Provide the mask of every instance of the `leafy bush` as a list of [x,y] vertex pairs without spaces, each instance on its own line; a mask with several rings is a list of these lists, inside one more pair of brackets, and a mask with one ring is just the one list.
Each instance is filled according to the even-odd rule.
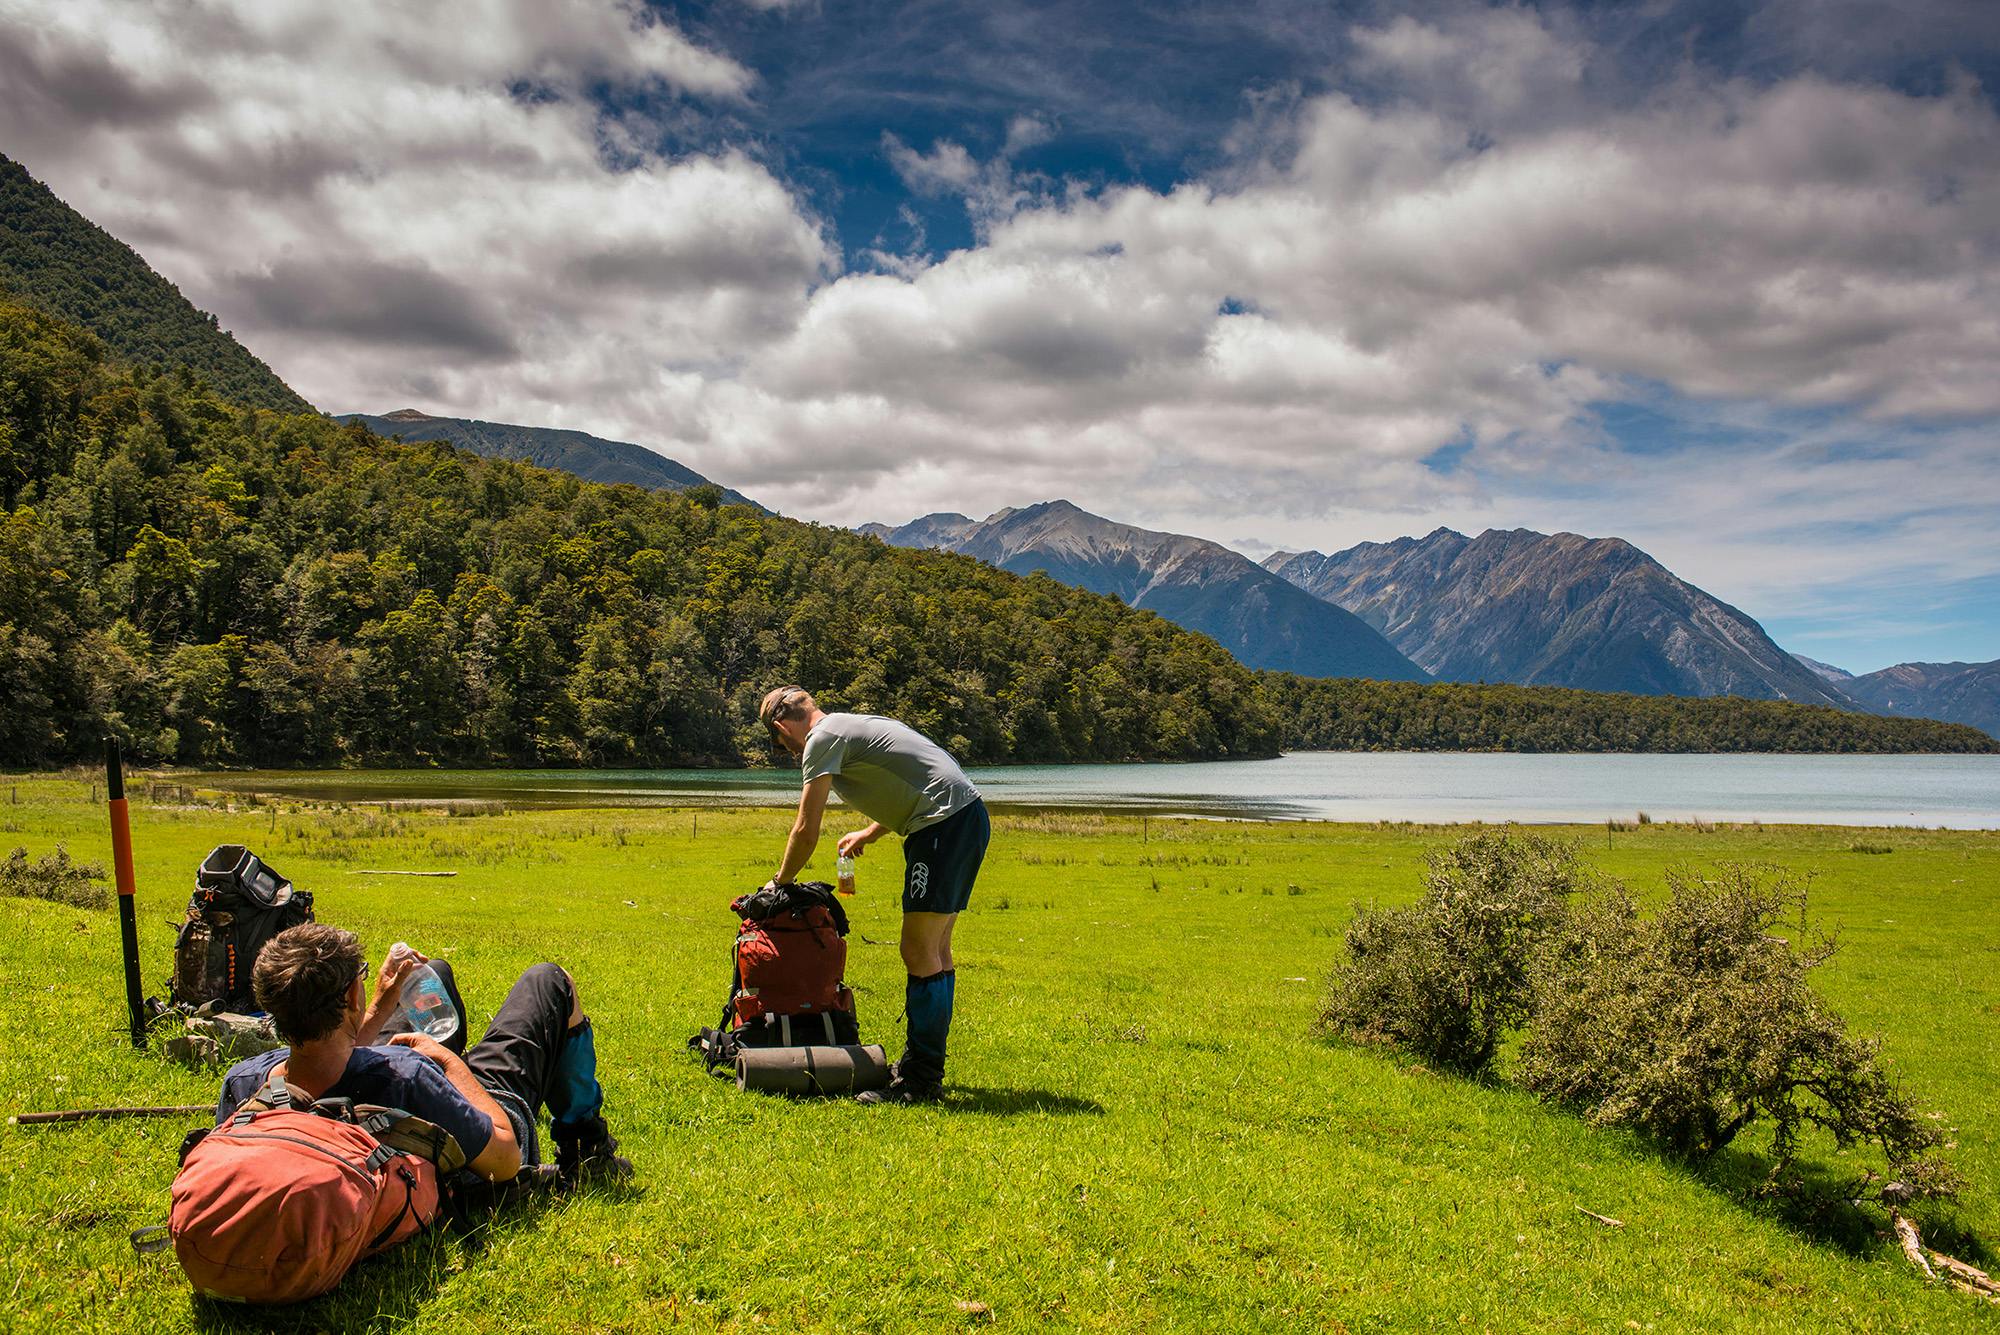
[[[1930,1155],[1941,1144],[1942,1132],[1901,1094],[1878,1060],[1878,1044],[1850,1037],[1842,1020],[1811,987],[1806,976],[1833,953],[1832,941],[1805,928],[1806,882],[1793,873],[1729,867],[1712,879],[1670,872],[1668,898],[1655,915],[1642,917],[1623,888],[1612,887],[1575,905],[1559,936],[1548,942],[1534,968],[1530,1029],[1520,1054],[1519,1083],[1547,1099],[1575,1107],[1592,1123],[1636,1128],[1682,1156],[1709,1157],[1760,1119],[1773,1124],[1774,1180],[1789,1173],[1803,1137],[1817,1127],[1843,1149],[1864,1142],[1878,1147],[1899,1177],[1902,1196],[1950,1194],[1956,1179]],[[1775,934],[1777,926],[1795,912],[1800,923],[1796,943]]]
[[1537,837],[1485,832],[1469,837],[1427,859],[1426,894],[1410,907],[1390,910],[1360,909],[1346,935],[1347,959],[1335,972],[1320,1019],[1323,1029],[1358,1039],[1395,1042],[1444,1067],[1472,1075],[1489,1071],[1502,1036],[1525,1018],[1530,991],[1530,965],[1539,944],[1559,929],[1581,877],[1572,848]]
[[25,847],[16,847],[0,866],[0,896],[37,898],[84,908],[100,909],[109,906],[110,894],[101,883],[105,871],[101,864],[81,864],[73,862],[64,846],[58,845],[54,852],[31,864]]

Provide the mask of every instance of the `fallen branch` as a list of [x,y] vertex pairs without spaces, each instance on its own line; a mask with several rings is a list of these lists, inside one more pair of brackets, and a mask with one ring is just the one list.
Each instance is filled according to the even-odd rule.
[[1918,1231],[1914,1224],[1899,1213],[1892,1213],[1891,1218],[1894,1229],[1905,1256],[1933,1282],[1940,1280],[1939,1270],[1943,1272],[1942,1279],[1952,1288],[1975,1295],[2000,1305],[2000,1286],[1989,1275],[1975,1267],[1939,1252],[1923,1248]]
[[1924,1255],[1919,1234],[1914,1224],[1898,1212],[1891,1212],[1892,1225],[1902,1250],[1908,1260],[1924,1273],[1929,1280],[1937,1281],[1936,1273]]
[[435,871],[397,870],[383,869],[350,869],[347,874],[358,875],[380,875],[426,877],[454,877],[459,873],[455,870]]
[[1579,1205],[1575,1207],[1577,1211],[1590,1219],[1610,1228],[1620,1228],[1624,1227],[1623,1221],[1603,1215],[1587,1209]]
[[1986,1273],[1968,1264],[1931,1249],[1928,1253],[1929,1258],[1937,1267],[1945,1272],[1948,1279],[1963,1288],[1986,1295],[1996,1301],[2000,1301],[2000,1286]]
[[9,1125],[28,1125],[73,1122],[102,1119],[188,1116],[199,1114],[213,1116],[214,1104],[194,1105],[106,1107],[26,1113],[9,1116]]

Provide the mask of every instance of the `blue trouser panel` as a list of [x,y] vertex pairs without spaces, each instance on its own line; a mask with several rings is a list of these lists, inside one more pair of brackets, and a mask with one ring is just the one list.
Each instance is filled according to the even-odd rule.
[[948,1034],[952,1017],[955,987],[955,970],[948,970],[925,977],[909,976],[906,986],[907,1042],[901,1069],[903,1078],[914,1083],[942,1081],[946,1063]]
[[592,1026],[587,1018],[575,1028],[569,1031],[559,1056],[547,1099],[552,1122],[558,1125],[578,1123],[597,1116],[603,1106],[603,1091],[596,1077],[597,1066]]

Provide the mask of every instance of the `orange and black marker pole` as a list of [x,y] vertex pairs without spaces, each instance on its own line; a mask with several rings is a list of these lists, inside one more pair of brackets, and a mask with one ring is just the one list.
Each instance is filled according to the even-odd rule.
[[145,1026],[136,930],[135,885],[128,810],[125,796],[120,746],[115,739],[107,738],[105,746],[107,783],[127,997],[132,1042],[136,1048],[145,1046]]

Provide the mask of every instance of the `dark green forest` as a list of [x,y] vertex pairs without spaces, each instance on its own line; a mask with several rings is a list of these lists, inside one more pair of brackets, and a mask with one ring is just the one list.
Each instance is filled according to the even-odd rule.
[[1861,714],[1826,707],[1732,697],[1693,698],[1594,692],[1566,688],[1477,683],[1424,684],[1360,680],[1323,680],[1262,673],[1264,691],[1278,710],[1286,746],[1299,749],[1350,750],[1489,750],[1535,752],[1800,752],[1805,753],[2000,752],[2000,741],[1966,725]]
[[196,764],[670,765],[754,761],[770,756],[753,712],[761,691],[787,680],[812,686],[826,706],[897,714],[973,762],[1244,757],[1294,747],[1568,750],[1992,750],[1993,740],[1967,728],[1759,702],[1661,699],[1538,689],[1320,681],[1248,672],[1212,641],[1105,597],[950,554],[890,548],[871,538],[725,505],[714,487],[677,494],[608,485],[431,443],[397,443],[314,414],[285,414],[227,402],[188,367],[167,373],[115,362],[101,339],[32,305],[0,303],[0,765],[33,767],[87,758],[107,733],[140,760]]
[[60,201],[16,162],[0,155],[0,294],[21,297],[85,326],[103,339],[112,355],[133,365],[172,369],[188,365],[232,402],[287,412],[311,412],[312,408],[210,316],[193,307],[173,284],[151,269],[136,252]]

